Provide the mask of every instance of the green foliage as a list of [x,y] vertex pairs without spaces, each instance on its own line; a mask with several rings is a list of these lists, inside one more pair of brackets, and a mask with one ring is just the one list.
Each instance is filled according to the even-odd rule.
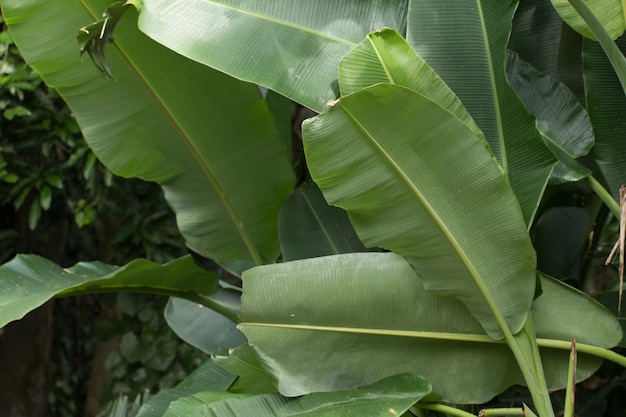
[[[24,57],[70,105],[92,150],[116,174],[158,182],[176,215],[179,230],[210,278],[195,280],[189,257],[159,267],[137,260],[122,268],[81,264],[63,271],[39,258],[20,257],[4,266],[7,288],[21,288],[28,296],[7,290],[6,321],[16,319],[43,300],[56,295],[138,287],[188,298],[167,303],[166,319],[182,338],[215,356],[198,373],[139,412],[148,415],[425,415],[432,411],[468,415],[444,403],[480,404],[500,394],[491,406],[533,416],[520,402],[530,399],[539,417],[556,415],[549,392],[571,386],[570,339],[577,338],[579,380],[595,373],[604,358],[624,366],[626,358],[608,350],[623,339],[618,319],[586,294],[543,275],[548,272],[590,291],[615,287],[615,271],[594,272],[601,255],[616,237],[617,196],[624,179],[622,100],[626,61],[620,51],[624,22],[619,1],[554,1],[554,10],[547,0],[497,0],[332,2],[192,2],[173,0],[59,2],[2,0],[4,13]],[[177,359],[173,341],[157,332],[154,309],[132,310],[144,330],[123,334],[120,355],[111,357],[112,370],[132,381],[154,381],[151,369],[164,371]],[[287,137],[289,102],[270,91],[265,97],[255,84],[262,85],[320,113],[301,125],[306,167],[322,194],[308,180],[294,192]],[[54,191],[69,188],[43,169],[32,178],[7,164],[1,167],[5,184],[22,177],[30,187],[20,204],[30,204],[31,226],[54,200]],[[72,37],[79,30],[78,39],[101,71],[119,81],[99,78],[97,70],[80,62]],[[159,233],[121,235],[160,245]],[[29,117],[17,102],[5,118],[18,120]],[[507,399],[512,384],[526,384],[529,392]],[[242,340],[236,322],[249,343],[226,354],[218,347],[231,348]],[[95,212],[82,211],[78,224],[96,221]],[[56,276],[52,283],[39,284],[40,274]],[[600,391],[581,408],[605,398]],[[378,248],[395,253],[367,253],[365,247]],[[607,389],[620,377],[614,370]],[[586,59],[572,60],[572,50]],[[103,18],[85,27],[104,10]],[[587,37],[583,40],[565,24]]]

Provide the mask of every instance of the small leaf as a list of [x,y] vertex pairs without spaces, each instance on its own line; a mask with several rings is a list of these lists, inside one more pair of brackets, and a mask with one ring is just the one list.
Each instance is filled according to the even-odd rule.
[[63,187],[63,182],[57,175],[51,174],[46,177],[46,182],[50,185],[58,189],[62,189]]
[[30,207],[29,214],[29,226],[30,230],[34,230],[37,226],[39,222],[41,215],[42,208],[41,204],[39,200],[34,200],[31,205]]
[[47,211],[50,207],[52,199],[52,191],[50,187],[46,185],[43,185],[40,190],[39,200],[40,202],[41,208],[45,211]]

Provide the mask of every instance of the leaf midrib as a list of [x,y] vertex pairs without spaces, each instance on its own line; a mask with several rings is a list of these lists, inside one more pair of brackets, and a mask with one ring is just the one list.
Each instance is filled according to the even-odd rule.
[[358,44],[321,32],[320,32],[308,27],[294,24],[294,23],[259,13],[225,4],[214,0],[204,0],[204,2],[212,5],[233,11],[259,19],[274,23],[301,31],[309,33],[321,38],[327,39],[333,42],[339,43],[353,47],[354,47]]
[[[510,331],[503,316],[502,316],[489,292],[472,262],[468,257],[458,241],[444,223],[427,200],[399,166],[395,163],[393,159],[350,111],[349,111],[340,100],[339,104],[341,108],[350,120],[363,134],[370,142],[374,148],[378,150],[380,155],[387,161],[389,166],[397,173],[402,180],[417,198],[430,215],[430,217],[440,229],[447,240],[462,261],[473,280],[479,289],[504,334],[510,333]],[[435,106],[440,107],[437,103],[433,102],[427,96],[419,95],[430,102]]]

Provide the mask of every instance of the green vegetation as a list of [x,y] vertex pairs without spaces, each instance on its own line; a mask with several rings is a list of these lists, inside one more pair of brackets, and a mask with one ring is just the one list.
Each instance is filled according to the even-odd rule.
[[[626,17],[621,1],[499,0],[254,2],[168,0],[59,2],[2,0],[3,15],[25,61],[67,102],[92,152],[115,174],[159,183],[191,254],[166,263],[135,259],[123,267],[88,261],[64,269],[43,258],[24,254],[0,266],[0,326],[22,317],[51,298],[117,291],[171,295],[164,317],[177,334],[212,357],[172,390],[163,390],[142,405],[121,399],[109,415],[312,416],[351,415],[386,416],[474,415],[485,407],[487,415],[581,415],[620,415],[626,404],[610,402],[612,391],[618,392],[626,358],[611,350],[622,343],[623,330],[617,315],[590,297],[599,296],[617,311],[624,233],[620,188],[624,185],[626,60],[623,55]],[[32,186],[40,192],[30,223],[48,206],[47,194],[58,183],[46,176]],[[603,383],[574,398],[575,383],[603,374]],[[291,115],[300,105],[316,113],[302,123]],[[601,266],[618,239],[615,268]],[[128,353],[142,342],[127,336]],[[158,343],[161,353],[174,352],[169,343]]]

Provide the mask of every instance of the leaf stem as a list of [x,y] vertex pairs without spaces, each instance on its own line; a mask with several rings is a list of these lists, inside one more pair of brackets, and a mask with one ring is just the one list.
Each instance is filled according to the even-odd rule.
[[620,208],[619,204],[605,188],[592,176],[588,176],[587,180],[593,190],[598,196],[607,206],[609,208],[616,218],[620,219]]
[[[580,343],[576,342],[576,348],[577,352],[581,352],[610,361],[626,368],[626,357],[619,354],[608,349],[590,345]],[[542,347],[554,348],[558,349],[567,350],[571,350],[571,342],[546,339],[537,339],[538,345]]]
[[589,27],[606,54],[613,67],[625,93],[626,93],[626,59],[598,19],[582,0],[567,0]]
[[436,403],[416,403],[410,410],[417,409],[425,409],[439,412],[454,416],[463,417],[476,417],[475,415],[460,409],[449,406],[444,404]]

